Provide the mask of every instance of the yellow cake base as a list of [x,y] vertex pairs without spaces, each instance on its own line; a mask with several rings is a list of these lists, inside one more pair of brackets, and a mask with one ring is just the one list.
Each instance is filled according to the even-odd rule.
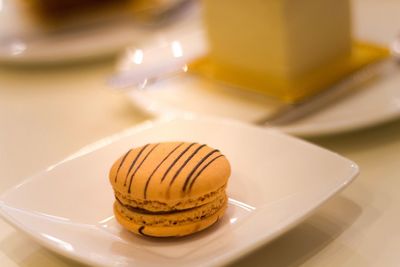
[[348,57],[340,59],[333,63],[301,77],[290,79],[261,75],[227,67],[216,63],[209,57],[205,56],[189,64],[189,71],[195,74],[234,86],[262,93],[279,99],[287,103],[296,103],[325,89],[356,71],[361,69],[369,64],[374,63],[387,57],[390,55],[388,49],[375,45],[366,43],[354,42],[351,54]]

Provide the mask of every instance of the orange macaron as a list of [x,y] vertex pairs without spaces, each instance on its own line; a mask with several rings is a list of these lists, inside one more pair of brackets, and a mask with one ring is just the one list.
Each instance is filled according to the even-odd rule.
[[220,151],[205,144],[181,142],[167,142],[150,144],[130,149],[113,164],[108,176],[115,193],[114,213],[118,222],[129,231],[146,236],[162,237],[173,236],[184,236],[200,231],[214,224],[225,212],[227,205],[227,196],[225,191],[231,171],[230,165],[227,159]]

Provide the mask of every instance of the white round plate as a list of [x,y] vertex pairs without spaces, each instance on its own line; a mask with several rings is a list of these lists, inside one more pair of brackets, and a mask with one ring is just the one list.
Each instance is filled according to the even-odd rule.
[[[6,192],[0,199],[0,214],[9,222],[44,246],[58,253],[90,265],[111,266],[173,267],[188,266],[222,266],[254,250],[292,228],[303,220],[324,202],[348,185],[359,172],[355,163],[325,149],[275,131],[237,122],[213,119],[192,119],[188,118],[146,123],[87,147],[70,157]],[[203,232],[186,237],[161,239],[138,236],[123,229],[113,217],[112,206],[115,200],[113,191],[107,177],[110,167],[114,161],[130,147],[171,140],[177,140],[206,143],[218,148],[227,156],[233,168],[227,190],[229,201],[227,212],[217,224]]]
[[191,16],[197,16],[189,12],[198,12],[194,9],[189,9],[188,13],[178,17],[183,20],[171,23],[164,27],[150,26],[143,26],[127,19],[127,14],[122,14],[126,18],[119,20],[118,14],[98,15],[93,22],[83,21],[81,25],[90,25],[91,22],[93,26],[82,26],[84,29],[76,30],[72,29],[80,29],[75,25],[70,29],[64,30],[60,30],[50,33],[24,13],[24,11],[16,0],[0,0],[0,62],[16,64],[49,64],[62,63],[86,60],[100,57],[109,56],[117,53],[130,44],[134,43],[136,44],[146,42],[155,38],[166,38],[169,32],[185,26],[192,21]]
[[[182,74],[158,81],[142,90],[135,89],[128,91],[128,96],[134,104],[153,115],[158,116],[173,113],[192,113],[234,118],[248,122],[256,121],[275,109],[277,104],[253,94],[239,91],[233,91],[208,81],[202,81],[191,76]],[[340,133],[375,125],[396,119],[400,116],[400,71],[370,84],[358,92],[347,97],[303,119],[277,128],[291,134],[302,136],[314,136]],[[400,28],[400,17],[396,15],[396,11],[400,9],[400,1],[385,1],[384,6],[380,1],[368,0],[353,1],[354,7],[354,29],[357,39],[372,41],[387,46],[396,36]],[[201,37],[194,35],[185,38],[184,56],[194,52],[190,50],[197,45]],[[156,49],[152,48],[145,56],[155,59],[165,57],[165,48]],[[192,37],[192,45],[189,43]]]

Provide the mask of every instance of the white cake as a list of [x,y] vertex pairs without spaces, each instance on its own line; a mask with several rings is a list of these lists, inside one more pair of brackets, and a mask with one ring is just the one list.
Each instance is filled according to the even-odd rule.
[[209,37],[210,49],[210,56],[216,61],[223,65],[280,78],[291,79],[312,71],[349,54],[351,49],[350,5],[348,0],[250,0],[246,1],[240,0],[203,0],[204,18]]

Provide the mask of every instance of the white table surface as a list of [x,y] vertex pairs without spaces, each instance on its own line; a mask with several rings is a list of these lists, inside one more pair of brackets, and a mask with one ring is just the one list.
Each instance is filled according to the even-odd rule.
[[[374,128],[340,135],[310,139],[310,141],[337,152],[357,162],[361,169],[361,174],[351,186],[318,209],[316,213],[291,231],[232,265],[238,266],[400,266],[400,163],[400,120]],[[60,160],[85,145],[124,129],[149,118],[139,110],[135,109],[124,96],[110,91],[105,85],[104,80],[113,70],[113,61],[103,61],[85,65],[54,68],[28,68],[0,67],[0,193],[31,175]],[[21,266],[79,266],[81,265],[59,256],[40,246],[0,219],[0,267]],[[374,13],[370,15],[375,22],[379,22],[379,16]],[[381,1],[381,5],[390,4],[394,0]],[[393,21],[400,21],[397,14]],[[360,29],[361,36],[364,29]],[[400,28],[399,24],[393,26]]]

